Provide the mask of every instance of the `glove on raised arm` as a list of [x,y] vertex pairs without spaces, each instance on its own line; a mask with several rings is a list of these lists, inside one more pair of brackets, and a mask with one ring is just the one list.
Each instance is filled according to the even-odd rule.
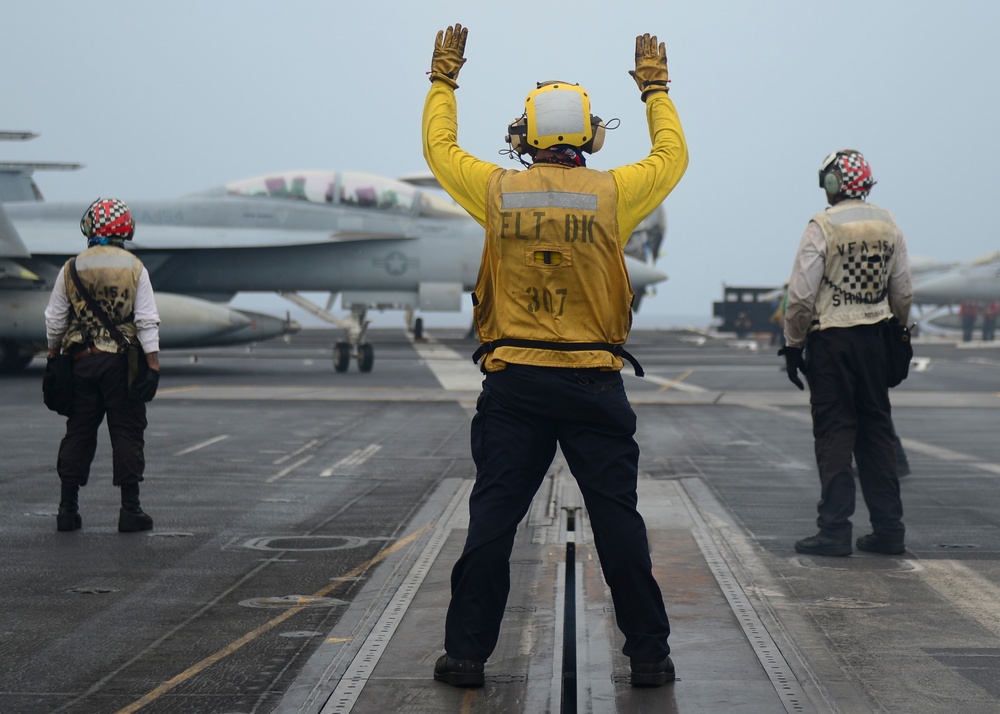
[[464,54],[468,32],[468,28],[463,28],[461,24],[455,24],[454,26],[438,32],[435,43],[429,80],[432,82],[440,80],[457,89],[458,85],[456,81],[460,70],[466,61]]
[[803,348],[799,347],[790,347],[786,346],[779,350],[778,355],[785,357],[786,365],[786,370],[789,380],[801,390],[804,390],[804,386],[797,373],[800,371],[805,375],[805,363],[803,357]]
[[637,83],[643,102],[647,100],[649,94],[656,91],[663,91],[668,92],[668,73],[666,52],[664,43],[657,43],[657,37],[647,34],[636,37],[635,62],[635,69],[628,72]]

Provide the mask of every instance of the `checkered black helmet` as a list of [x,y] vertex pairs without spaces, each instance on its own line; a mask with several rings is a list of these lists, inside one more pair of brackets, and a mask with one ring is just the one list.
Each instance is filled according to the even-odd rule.
[[819,179],[820,187],[825,189],[829,195],[842,195],[849,198],[866,198],[875,183],[870,165],[860,152],[852,149],[846,149],[831,154],[824,161],[819,172]]
[[106,238],[114,240],[131,240],[134,234],[135,223],[132,217],[130,209],[123,201],[112,198],[99,198],[90,205],[81,219],[80,226],[82,233],[90,240],[97,238]]

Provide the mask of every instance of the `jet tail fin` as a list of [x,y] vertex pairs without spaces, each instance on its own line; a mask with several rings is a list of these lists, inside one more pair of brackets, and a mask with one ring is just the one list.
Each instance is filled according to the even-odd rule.
[[413,174],[407,176],[399,177],[399,181],[419,187],[443,190],[443,187],[433,174]]
[[56,162],[0,162],[0,202],[19,201],[44,201],[43,195],[32,177],[34,170],[75,170],[82,168],[83,164]]
[[[35,170],[76,170],[82,168],[82,164],[61,162],[0,162],[0,202],[9,201],[43,201],[44,199],[37,185],[31,176]],[[36,138],[37,134],[26,131],[0,131],[0,140],[9,141],[24,141]]]
[[661,246],[666,234],[667,222],[665,209],[661,205],[642,221],[633,232],[624,248],[625,253],[649,265],[655,265]]

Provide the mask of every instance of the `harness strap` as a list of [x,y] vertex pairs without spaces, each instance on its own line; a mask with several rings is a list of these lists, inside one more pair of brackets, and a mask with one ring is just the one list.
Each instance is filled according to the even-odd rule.
[[[114,323],[107,313],[96,301],[89,291],[84,287],[78,273],[76,266],[76,257],[69,262],[69,269],[71,278],[77,290],[80,294],[96,317],[108,331],[111,337],[122,347],[126,348],[131,344],[128,340]],[[89,339],[88,335],[85,339]]]
[[545,349],[563,351],[605,350],[626,360],[633,366],[636,377],[644,377],[644,371],[638,361],[620,344],[614,344],[601,342],[581,343],[575,343],[557,342],[511,338],[504,338],[482,343],[472,356],[473,362],[477,364],[484,355],[493,351],[498,348],[507,346],[534,349]]

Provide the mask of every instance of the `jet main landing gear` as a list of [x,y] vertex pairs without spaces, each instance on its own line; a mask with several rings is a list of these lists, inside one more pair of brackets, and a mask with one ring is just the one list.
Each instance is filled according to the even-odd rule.
[[34,357],[35,351],[30,344],[19,345],[15,340],[2,340],[0,343],[0,373],[15,373],[25,370],[30,364]]

